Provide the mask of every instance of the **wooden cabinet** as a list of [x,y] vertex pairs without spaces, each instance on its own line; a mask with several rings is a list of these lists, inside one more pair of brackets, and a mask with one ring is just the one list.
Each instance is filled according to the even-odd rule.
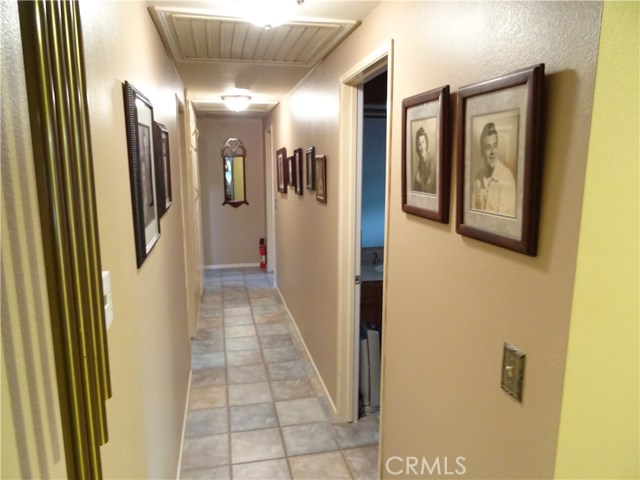
[[383,281],[378,280],[376,281],[366,281],[361,284],[360,320],[362,327],[366,327],[372,324],[380,333],[382,329],[382,295]]

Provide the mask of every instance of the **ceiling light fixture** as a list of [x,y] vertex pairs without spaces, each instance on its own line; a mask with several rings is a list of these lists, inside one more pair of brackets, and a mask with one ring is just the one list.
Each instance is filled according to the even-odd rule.
[[[251,13],[242,15],[252,23],[263,28],[268,31],[279,26],[288,21],[295,16],[294,10],[296,7],[293,0],[240,0],[244,11]],[[295,0],[298,6],[303,4],[305,0]]]
[[243,111],[247,109],[251,101],[251,97],[247,95],[225,95],[221,97],[225,105],[229,110],[237,112]]

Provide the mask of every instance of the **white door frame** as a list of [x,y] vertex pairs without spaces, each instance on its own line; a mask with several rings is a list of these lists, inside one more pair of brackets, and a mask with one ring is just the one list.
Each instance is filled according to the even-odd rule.
[[180,202],[182,210],[182,230],[184,249],[185,282],[187,294],[187,311],[189,336],[194,338],[197,328],[198,306],[193,300],[192,294],[196,289],[193,271],[195,267],[195,261],[193,258],[192,237],[191,233],[193,226],[191,219],[191,214],[189,209],[190,173],[190,161],[189,157],[190,153],[189,139],[187,137],[188,126],[185,105],[176,94],[176,114],[178,126],[179,144],[179,151],[178,166],[180,173],[179,177],[180,183]]
[[274,281],[276,276],[276,197],[274,189],[276,182],[274,164],[273,126],[269,125],[265,131],[265,172],[266,214],[266,233],[267,255],[267,271],[274,273]]
[[[387,238],[389,207],[389,192],[391,139],[393,59],[393,40],[390,40],[353,66],[340,77],[340,119],[339,144],[340,160],[339,164],[338,251],[338,372],[336,407],[336,421],[341,422],[357,421],[358,390],[357,386],[359,359],[359,318],[355,315],[359,308],[356,301],[357,291],[354,278],[359,268],[356,263],[360,246],[355,244],[359,236],[356,231],[357,199],[357,181],[359,156],[358,139],[358,96],[360,87],[386,69],[388,78],[387,87],[387,114],[386,170],[385,245]],[[386,279],[387,274],[386,267],[382,277]]]

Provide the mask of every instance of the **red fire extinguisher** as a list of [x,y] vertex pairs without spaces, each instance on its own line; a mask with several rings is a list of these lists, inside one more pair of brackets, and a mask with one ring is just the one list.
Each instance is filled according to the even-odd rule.
[[261,238],[259,244],[259,250],[261,257],[260,268],[262,269],[266,269],[266,248],[264,238]]

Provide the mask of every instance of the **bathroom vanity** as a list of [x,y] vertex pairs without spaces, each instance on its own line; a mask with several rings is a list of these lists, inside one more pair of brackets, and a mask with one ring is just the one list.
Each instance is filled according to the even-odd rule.
[[361,290],[360,313],[360,324],[365,328],[371,326],[381,332],[382,328],[382,302],[383,280],[383,257],[384,249],[381,247],[377,248],[364,248],[361,253]]

